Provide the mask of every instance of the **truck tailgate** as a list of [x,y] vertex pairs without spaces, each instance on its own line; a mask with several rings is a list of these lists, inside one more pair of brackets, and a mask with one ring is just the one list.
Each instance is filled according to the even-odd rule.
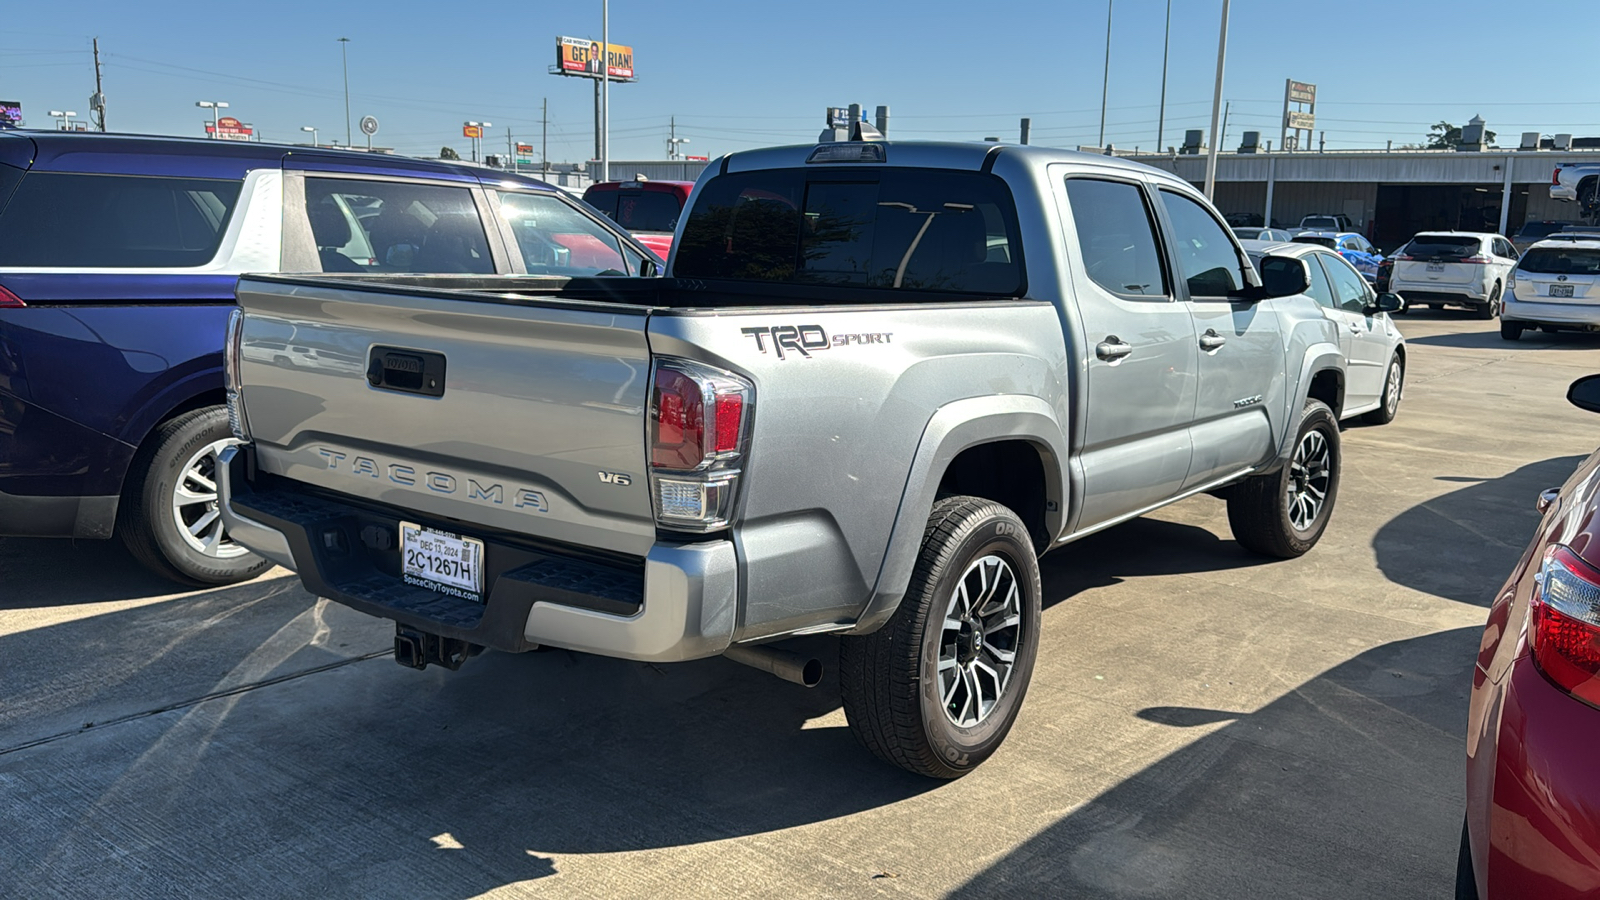
[[646,465],[645,422],[650,365],[646,334],[649,307],[545,297],[504,297],[308,280],[248,276],[240,280],[237,297],[245,312],[240,357],[243,405],[260,470],[354,497],[537,538],[642,556],[655,536]]

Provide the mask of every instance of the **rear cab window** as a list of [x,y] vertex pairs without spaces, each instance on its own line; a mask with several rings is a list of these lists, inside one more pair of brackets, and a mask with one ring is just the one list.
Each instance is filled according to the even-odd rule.
[[202,266],[212,261],[217,252],[242,189],[242,181],[234,180],[36,172],[22,176],[0,218],[0,267],[139,268],[181,268]]
[[671,192],[652,190],[625,190],[616,192],[614,210],[610,204],[603,211],[621,227],[631,232],[672,232],[676,230],[682,206],[677,196]]
[[1008,188],[998,177],[980,173],[931,169],[837,168],[812,171],[770,170],[716,176],[703,186],[675,250],[674,276],[763,283],[820,284],[876,289],[1020,297],[1025,287],[1014,203]]

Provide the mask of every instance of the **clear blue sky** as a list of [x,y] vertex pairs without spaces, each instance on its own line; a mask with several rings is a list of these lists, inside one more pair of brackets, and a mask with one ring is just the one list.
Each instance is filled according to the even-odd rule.
[[[274,4],[80,2],[11,4],[0,37],[0,99],[21,100],[29,126],[50,127],[48,109],[74,109],[85,117],[93,80],[89,38],[100,36],[110,129],[199,136],[205,114],[193,101],[221,99],[269,140],[302,141],[301,125],[319,126],[322,141],[345,134],[338,36],[348,36],[352,119],[372,114],[383,124],[376,142],[415,155],[436,155],[444,144],[466,153],[462,120],[489,120],[485,152],[504,151],[506,128],[538,145],[540,104],[548,97],[550,159],[577,162],[591,155],[592,95],[588,80],[547,75],[557,35],[600,37],[600,0],[491,4],[406,0],[280,0]],[[634,46],[639,82],[611,88],[612,157],[664,159],[670,115],[693,155],[815,139],[827,105],[891,105],[893,138],[1015,139],[1019,116],[1032,116],[1035,143],[1063,146],[1095,143],[1099,124],[1106,14],[1105,0],[994,0],[990,2],[823,0],[801,2],[610,0],[612,41]],[[1420,142],[1432,122],[1483,116],[1505,145],[1523,131],[1600,134],[1600,93],[1589,79],[1558,76],[1537,59],[1583,56],[1581,42],[1557,48],[1555,39],[1600,29],[1600,5],[1588,0],[1290,3],[1279,0],[1233,0],[1225,96],[1232,104],[1225,148],[1250,128],[1277,143],[1285,77],[1319,85],[1318,119],[1330,149]],[[1155,147],[1166,0],[1114,0],[1107,138],[1119,147]],[[1208,122],[1221,0],[1173,0],[1165,144]]]

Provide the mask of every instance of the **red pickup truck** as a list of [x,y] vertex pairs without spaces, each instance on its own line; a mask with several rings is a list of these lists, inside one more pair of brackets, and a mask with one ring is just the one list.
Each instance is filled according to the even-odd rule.
[[631,233],[643,244],[665,259],[670,251],[679,217],[693,187],[693,181],[628,181],[595,183],[584,192],[583,199]]

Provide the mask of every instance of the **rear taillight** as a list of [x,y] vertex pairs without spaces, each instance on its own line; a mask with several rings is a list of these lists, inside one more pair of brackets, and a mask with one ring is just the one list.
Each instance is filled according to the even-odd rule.
[[1551,183],[1552,186],[1558,186],[1560,182],[1560,175],[1561,169],[1559,166],[1553,169]]
[[235,438],[244,441],[251,440],[242,399],[242,342],[244,323],[243,309],[235,308],[230,314],[226,331],[224,352],[225,396],[230,428]]
[[1401,255],[1394,257],[1395,260],[1402,261],[1413,261],[1417,258],[1409,255]]
[[1491,260],[1486,256],[1476,255],[1474,256],[1460,258],[1455,262],[1471,264],[1488,264]]
[[729,372],[682,360],[660,359],[655,363],[650,410],[650,456],[652,491],[658,524],[664,528],[703,533],[726,526],[731,519],[740,471],[746,457],[754,388],[748,380]]
[[0,285],[0,308],[19,308],[27,306],[23,300],[4,287]]
[[1554,546],[1546,553],[1533,596],[1531,645],[1536,666],[1556,685],[1576,698],[1600,707],[1600,572],[1563,546]]

